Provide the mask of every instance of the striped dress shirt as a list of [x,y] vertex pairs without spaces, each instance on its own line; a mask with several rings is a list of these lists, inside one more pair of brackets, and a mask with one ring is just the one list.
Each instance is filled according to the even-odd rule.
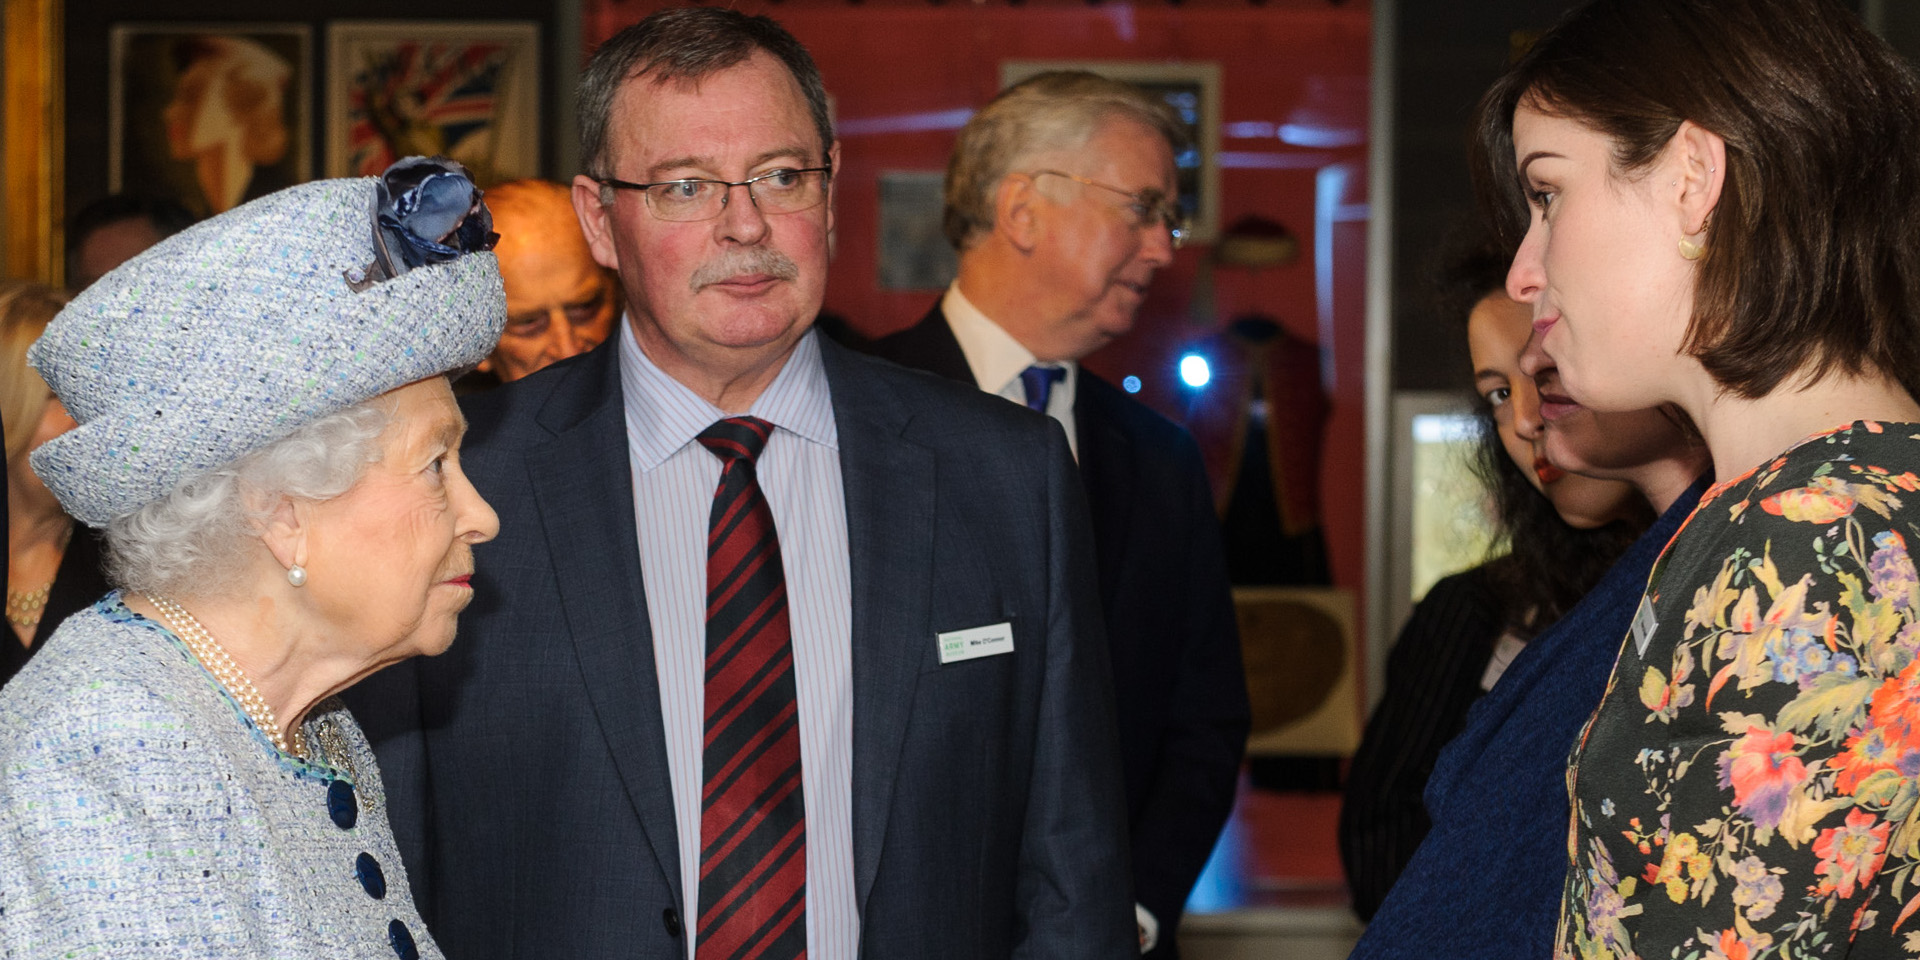
[[[854,960],[858,950],[859,921],[855,900],[851,830],[852,705],[851,694],[851,598],[845,501],[831,397],[814,332],[803,337],[777,376],[747,412],[777,427],[756,464],[756,474],[775,520],[787,582],[799,719],[807,842],[806,918],[810,960]],[[688,957],[695,949],[703,772],[706,549],[710,508],[723,464],[694,438],[726,414],[662,371],[645,356],[623,318],[619,354],[641,566],[652,635],[677,832]]]

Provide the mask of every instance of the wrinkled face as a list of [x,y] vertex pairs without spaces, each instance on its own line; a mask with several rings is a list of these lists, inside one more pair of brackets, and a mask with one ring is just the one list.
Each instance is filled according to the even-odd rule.
[[1521,372],[1519,360],[1531,329],[1529,308],[1495,292],[1478,302],[1469,317],[1468,334],[1477,390],[1493,409],[1496,429],[1507,454],[1548,498],[1564,521],[1578,529],[1596,528],[1629,512],[1638,494],[1629,484],[1614,480],[1598,480],[1570,472],[1548,457],[1540,397],[1531,378]]
[[466,427],[445,377],[432,377],[386,394],[394,409],[392,421],[380,439],[384,454],[348,492],[334,499],[311,504],[306,542],[308,579],[302,590],[330,628],[364,646],[371,659],[385,662],[442,652],[452,643],[457,615],[474,597],[467,578],[473,571],[472,545],[490,540],[498,531],[498,518],[461,471],[457,452]]
[[[720,216],[705,221],[669,222],[653,216],[641,191],[617,190],[611,207],[598,204],[597,191],[576,180],[574,199],[597,261],[618,271],[637,340],[659,364],[681,362],[703,370],[725,368],[732,353],[784,350],[805,333],[822,304],[833,220],[831,195],[818,207],[792,213],[763,214],[749,198],[746,187],[734,187]],[[627,81],[614,98],[609,135],[611,176],[638,184],[695,177],[736,182],[780,169],[803,169],[838,164],[838,147],[821,145],[801,88],[783,64],[761,51],[741,63],[694,82],[657,83],[646,77]]]
[[[1172,262],[1171,235],[1157,220],[1140,227],[1137,204],[1115,191],[1051,175],[1036,178],[1037,189],[1046,200],[1039,204],[1039,233],[1033,267],[1049,280],[1050,300],[1037,312],[1045,322],[1041,329],[1018,337],[1042,360],[1078,360],[1130,331],[1154,272]],[[1066,154],[1056,154],[1030,166],[1057,170],[1136,194],[1147,192],[1174,199],[1178,190],[1173,155],[1165,139],[1148,126],[1127,118],[1107,121],[1083,148]]]
[[1645,171],[1624,180],[1613,171],[1611,139],[1578,121],[1550,116],[1524,104],[1515,113],[1513,130],[1517,163],[1531,199],[1531,223],[1508,276],[1508,293],[1531,307],[1534,323],[1544,331],[1542,344],[1572,398],[1597,411],[1639,411],[1676,399],[1675,386],[1683,375],[1679,351],[1691,311],[1693,270],[1675,247],[1687,228],[1674,194],[1673,145]]
[[503,239],[496,248],[505,288],[508,322],[498,346],[484,366],[505,382],[521,378],[557,361],[592,349],[607,338],[618,313],[616,288],[611,274],[595,262],[571,207],[562,194],[552,194],[552,200],[531,210],[529,205],[504,206],[496,212],[495,227]]

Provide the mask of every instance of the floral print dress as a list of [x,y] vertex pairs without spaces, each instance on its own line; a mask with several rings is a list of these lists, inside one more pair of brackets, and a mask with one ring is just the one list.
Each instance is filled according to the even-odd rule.
[[1567,775],[1573,804],[1567,879],[1555,954],[1561,957],[1727,959],[1920,955],[1920,845],[1920,658],[1920,582],[1910,550],[1920,537],[1920,424],[1860,422],[1808,439],[1770,463],[1710,490],[1658,563],[1619,656],[1606,695],[1575,748]]

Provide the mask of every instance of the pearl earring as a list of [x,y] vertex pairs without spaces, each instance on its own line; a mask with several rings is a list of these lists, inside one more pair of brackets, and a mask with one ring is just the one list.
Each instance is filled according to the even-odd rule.
[[304,586],[307,581],[307,571],[300,564],[294,564],[287,569],[286,576],[289,584],[296,588]]

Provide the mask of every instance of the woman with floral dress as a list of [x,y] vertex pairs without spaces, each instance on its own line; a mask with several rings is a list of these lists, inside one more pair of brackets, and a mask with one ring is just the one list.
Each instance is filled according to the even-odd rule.
[[1920,542],[1920,269],[1920,89],[1896,54],[1832,0],[1599,0],[1571,13],[1504,76],[1482,101],[1477,168],[1492,210],[1528,214],[1508,283],[1511,296],[1532,306],[1535,328],[1571,399],[1602,412],[1674,403],[1698,424],[1721,482],[1712,487],[1653,569],[1600,706],[1572,752],[1568,871],[1556,947],[1558,956],[1720,958],[1920,955],[1920,584],[1910,550]]

